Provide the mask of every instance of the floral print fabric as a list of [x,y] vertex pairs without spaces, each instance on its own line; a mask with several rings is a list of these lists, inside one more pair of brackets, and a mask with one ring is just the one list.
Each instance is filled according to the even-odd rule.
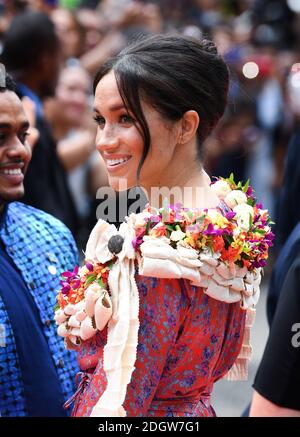
[[[159,279],[136,275],[136,279],[140,297],[139,330],[139,339],[135,369],[128,387],[124,407],[128,416],[174,416],[214,416],[215,412],[210,404],[210,395],[214,382],[224,376],[232,366],[239,353],[242,344],[246,312],[240,308],[240,303],[228,304],[214,299],[204,294],[202,288],[191,286],[188,280],[168,279]],[[78,360],[82,372],[86,372],[88,383],[83,384],[84,390],[77,396],[73,411],[73,416],[89,416],[94,406],[106,388],[106,377],[103,368],[103,351],[107,338],[107,327],[91,339],[83,342],[78,354]]]

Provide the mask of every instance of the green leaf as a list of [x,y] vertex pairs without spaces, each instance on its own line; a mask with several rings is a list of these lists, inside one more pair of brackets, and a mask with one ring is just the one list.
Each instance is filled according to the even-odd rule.
[[98,279],[97,280],[98,285],[102,288],[105,288],[105,285],[102,279],[100,278]]
[[60,306],[57,302],[56,305],[54,307],[54,312],[56,312],[59,308],[60,310]]
[[109,263],[108,261],[107,267],[110,269],[112,269],[114,263],[115,262],[111,261]]
[[228,249],[228,248],[232,243],[234,240],[235,239],[231,236],[229,235],[223,235],[223,237],[225,244],[226,249]]
[[250,181],[250,179],[248,179],[245,184],[243,188],[243,191],[246,193],[249,187]]
[[197,223],[201,225],[203,224],[205,218],[206,217],[202,216],[200,218],[199,216],[196,220],[196,224]]
[[148,235],[150,230],[150,220],[148,220],[146,227],[145,233],[147,234],[145,235]]
[[87,286],[94,282],[96,278],[96,275],[94,274],[90,274],[92,275],[88,275],[87,280],[86,278],[85,286]]
[[256,229],[255,232],[256,233],[263,235],[267,234],[265,233],[267,232],[261,229]]
[[253,207],[255,206],[255,200],[252,198],[248,198],[247,203],[249,205]]
[[231,173],[229,179],[230,182],[234,184],[235,183],[234,178],[234,173]]
[[174,230],[174,227],[173,226],[168,224],[167,226],[166,224],[166,229],[171,232],[175,231]]
[[248,214],[250,215],[249,222],[249,232],[252,228],[253,224],[253,218],[252,214]]

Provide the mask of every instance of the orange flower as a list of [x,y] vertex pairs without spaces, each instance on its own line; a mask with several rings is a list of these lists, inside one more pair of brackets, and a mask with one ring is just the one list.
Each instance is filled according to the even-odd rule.
[[223,250],[224,248],[224,241],[222,237],[220,236],[215,236],[217,237],[213,238],[212,245],[214,252],[219,252]]
[[247,260],[243,259],[244,268],[245,266],[248,270],[251,266],[251,262]]
[[221,255],[222,259],[230,262],[234,262],[240,259],[240,256],[241,248],[237,247],[238,248],[233,248],[231,245],[227,250],[225,249],[222,250]]
[[151,236],[160,237],[165,235],[166,233],[166,226],[159,223],[159,227],[157,224],[150,232],[149,235]]

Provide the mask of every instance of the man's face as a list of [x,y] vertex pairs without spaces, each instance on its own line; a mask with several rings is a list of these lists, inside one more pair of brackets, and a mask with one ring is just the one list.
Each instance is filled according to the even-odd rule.
[[23,182],[25,173],[31,158],[31,150],[29,145],[26,140],[28,133],[29,124],[24,112],[21,101],[15,93],[10,91],[0,92],[0,208],[6,202],[20,199],[24,194],[24,187]]

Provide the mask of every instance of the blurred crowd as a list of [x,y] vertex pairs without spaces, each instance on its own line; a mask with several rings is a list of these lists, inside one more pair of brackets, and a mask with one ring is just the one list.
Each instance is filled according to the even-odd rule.
[[[33,187],[28,188],[25,201],[59,217],[71,228],[80,246],[84,242],[96,219],[97,189],[107,184],[105,170],[94,145],[95,129],[90,113],[93,76],[102,63],[137,37],[154,33],[175,32],[196,37],[213,39],[232,72],[227,112],[205,145],[205,165],[210,175],[227,176],[233,171],[240,181],[250,178],[258,197],[276,220],[278,195],[282,182],[285,157],[289,140],[299,123],[300,111],[300,29],[300,0],[77,0],[1,0],[0,5],[0,46],[1,60],[20,86],[17,90],[21,96],[31,97],[35,104],[27,107],[32,121],[42,117],[47,126],[48,142],[51,134],[51,146],[55,151],[55,156],[40,164],[45,155],[32,161],[32,166],[49,166],[49,175],[46,184],[53,184],[55,190],[65,189],[66,195],[59,201],[47,201],[45,192],[41,200]],[[38,27],[36,21],[43,17],[52,22],[58,39],[55,43],[48,35],[46,44],[42,42],[47,24]],[[40,191],[46,170],[42,173],[35,172],[34,184]],[[53,181],[53,172],[58,175],[58,167],[63,179]],[[59,209],[72,211],[73,219]],[[33,148],[33,153],[38,154],[38,143]],[[30,25],[34,31],[30,36]]]

